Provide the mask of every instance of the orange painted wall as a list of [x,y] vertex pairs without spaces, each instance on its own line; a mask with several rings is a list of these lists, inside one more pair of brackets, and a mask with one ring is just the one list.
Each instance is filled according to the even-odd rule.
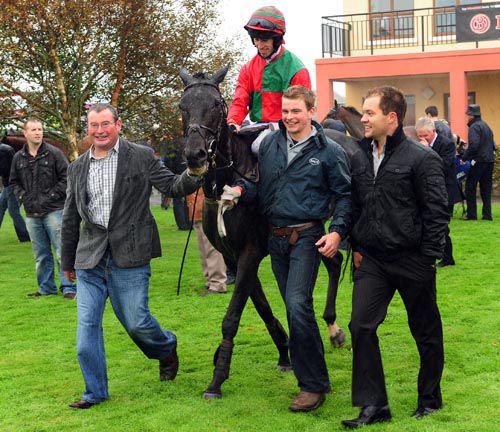
[[495,71],[500,70],[500,48],[490,48],[492,49],[462,50],[442,52],[391,55],[352,57],[316,60],[316,70],[318,118],[323,118],[331,107],[334,99],[332,82],[345,80],[407,76],[445,74],[449,75],[451,101],[450,112],[450,119],[454,127],[454,131],[461,136],[467,136],[466,118],[464,114],[467,104],[467,73],[483,71]]

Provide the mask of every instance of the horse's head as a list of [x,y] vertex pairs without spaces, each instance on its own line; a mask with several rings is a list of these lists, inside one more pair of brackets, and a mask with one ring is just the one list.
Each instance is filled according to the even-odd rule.
[[337,114],[337,118],[341,120],[345,125],[350,135],[358,139],[362,139],[364,136],[364,127],[361,122],[362,114],[355,108],[351,106],[342,106],[338,108]]
[[215,157],[216,151],[224,152],[228,149],[217,148],[222,145],[221,138],[227,130],[226,120],[227,107],[219,89],[219,85],[225,77],[229,67],[225,67],[211,77],[205,73],[199,73],[192,76],[184,69],[180,69],[180,76],[185,86],[184,92],[179,104],[182,115],[184,134],[186,143],[185,148],[185,154],[189,168],[200,168]]

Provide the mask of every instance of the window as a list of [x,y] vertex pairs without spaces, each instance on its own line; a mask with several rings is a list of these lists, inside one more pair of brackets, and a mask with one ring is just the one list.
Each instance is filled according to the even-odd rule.
[[[445,93],[443,94],[444,100],[444,117],[451,125],[450,118],[450,95],[449,93]],[[469,92],[468,95],[468,105],[477,103],[476,102],[476,93],[474,92]]]
[[416,121],[416,100],[415,95],[405,95],[405,97],[407,104],[407,109],[404,121],[403,120],[403,125],[406,126],[411,126],[415,125]]
[[435,7],[440,9],[436,9],[434,13],[435,19],[435,35],[444,35],[455,34],[456,28],[455,6],[480,3],[480,0],[435,0]]
[[406,37],[413,37],[414,31],[414,18],[413,16],[414,0],[370,0],[370,17],[371,29],[373,38],[389,38],[387,39]]

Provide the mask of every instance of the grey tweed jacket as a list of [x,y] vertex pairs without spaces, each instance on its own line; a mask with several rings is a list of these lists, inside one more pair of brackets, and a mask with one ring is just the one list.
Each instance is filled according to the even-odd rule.
[[161,247],[157,226],[149,207],[149,199],[153,185],[167,196],[180,197],[193,193],[200,185],[200,181],[188,176],[186,172],[177,176],[161,164],[150,148],[128,142],[120,137],[120,142],[114,194],[108,227],[92,224],[87,209],[88,198],[86,189],[89,169],[89,150],[72,163],[68,169],[67,194],[64,209],[61,236],[61,263],[64,271],[70,271],[74,269],[91,269],[97,265],[109,246],[115,265],[123,268],[143,266],[153,258],[161,256]]

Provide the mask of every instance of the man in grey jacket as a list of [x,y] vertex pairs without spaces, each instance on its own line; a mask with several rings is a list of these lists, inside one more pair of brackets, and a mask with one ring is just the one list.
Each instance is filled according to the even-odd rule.
[[78,304],[77,353],[86,387],[81,400],[69,405],[76,409],[87,409],[109,398],[102,327],[102,317],[108,296],[115,314],[132,339],[148,358],[160,360],[160,380],[174,380],[178,369],[177,342],[175,334],[161,328],[148,309],[148,296],[151,258],[162,256],[157,226],[148,206],[152,185],[166,195],[178,197],[194,192],[199,186],[204,168],[197,172],[185,172],[177,176],[163,166],[148,147],[132,144],[119,137],[122,124],[114,107],[108,104],[96,104],[88,111],[88,132],[92,139],[92,147],[69,167],[67,197],[64,209],[62,232],[62,265],[65,275],[71,280],[78,279]]

